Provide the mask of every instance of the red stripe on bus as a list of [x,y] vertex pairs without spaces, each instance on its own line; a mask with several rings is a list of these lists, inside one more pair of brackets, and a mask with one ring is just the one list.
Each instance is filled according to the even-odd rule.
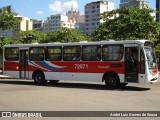
[[[50,62],[56,66],[60,66],[65,67],[61,70],[56,71],[48,69],[46,69],[48,68],[40,64],[40,62],[34,62],[42,68],[35,67],[37,66],[32,66],[30,65],[26,66],[26,71],[33,71],[39,69],[45,72],[73,72],[90,73],[104,73],[108,71],[113,71],[119,74],[124,74],[125,70],[124,62],[101,62],[103,61],[96,62],[92,62],[77,61],[69,62],[63,61],[59,62]],[[5,61],[4,64],[4,70],[13,71],[18,71],[17,67],[19,67],[19,63],[12,62],[8,61]],[[43,68],[45,69],[42,69]]]

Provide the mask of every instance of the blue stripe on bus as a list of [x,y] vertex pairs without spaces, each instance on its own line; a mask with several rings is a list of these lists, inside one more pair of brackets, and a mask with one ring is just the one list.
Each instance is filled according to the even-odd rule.
[[64,69],[62,68],[56,68],[49,65],[45,62],[43,61],[41,61],[40,64],[44,67],[50,70],[57,71]]

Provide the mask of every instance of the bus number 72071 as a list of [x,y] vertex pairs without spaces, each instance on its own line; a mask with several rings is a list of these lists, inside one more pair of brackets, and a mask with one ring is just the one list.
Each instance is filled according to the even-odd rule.
[[88,69],[88,64],[73,64],[75,65],[75,69]]

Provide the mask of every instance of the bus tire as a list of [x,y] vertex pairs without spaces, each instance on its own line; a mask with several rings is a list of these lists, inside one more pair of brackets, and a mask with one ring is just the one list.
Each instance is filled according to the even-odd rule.
[[45,76],[43,72],[39,71],[38,71],[36,72],[35,72],[33,76],[34,82],[38,85],[43,85],[48,81],[45,80]]
[[52,84],[56,84],[60,81],[58,80],[50,80],[48,81]]
[[120,85],[120,81],[118,76],[114,74],[110,74],[105,77],[105,82],[106,86],[111,87],[118,87]]

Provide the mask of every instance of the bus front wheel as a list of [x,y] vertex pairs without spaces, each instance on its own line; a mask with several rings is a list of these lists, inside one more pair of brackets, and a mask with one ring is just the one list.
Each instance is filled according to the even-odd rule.
[[105,82],[106,86],[111,87],[118,87],[120,84],[119,77],[117,75],[111,74],[112,75],[107,75],[105,78]]
[[33,76],[34,80],[35,83],[39,85],[42,85],[46,83],[45,77],[43,72],[37,71],[39,72],[35,72]]

